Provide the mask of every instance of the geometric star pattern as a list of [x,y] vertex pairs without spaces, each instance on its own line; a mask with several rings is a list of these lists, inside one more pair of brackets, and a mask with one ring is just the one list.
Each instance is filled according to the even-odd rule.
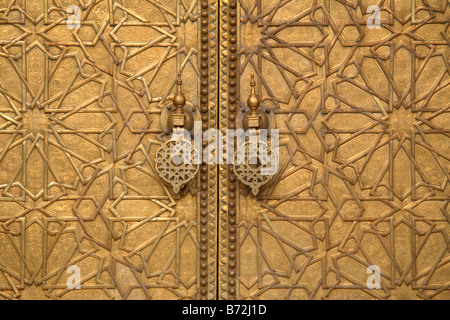
[[[280,136],[280,171],[254,198],[244,184],[238,184],[230,168],[223,175],[222,204],[232,208],[222,212],[221,273],[220,297],[224,299],[450,299],[450,217],[449,213],[450,187],[450,59],[450,4],[446,1],[413,1],[415,13],[413,17],[410,1],[347,1],[343,0],[291,1],[248,0],[231,2],[223,11],[228,13],[222,35],[222,52],[231,52],[223,60],[224,85],[221,92],[234,96],[222,101],[224,126],[232,128],[235,124],[235,112],[244,106],[250,90],[250,74],[257,74],[258,90],[263,106],[275,112]],[[371,264],[381,269],[381,290],[368,290],[366,283],[369,275],[365,272]],[[369,5],[379,5],[381,12],[381,29],[369,29],[366,24],[370,14],[366,13]]]
[[[0,299],[450,299],[450,100],[450,3],[445,0],[99,0],[0,0]],[[157,174],[157,152],[168,138],[161,128],[162,113],[173,100],[178,72],[182,75],[184,95],[198,112],[203,134],[210,128],[220,129],[224,137],[227,129],[242,128],[240,110],[247,107],[251,75],[255,74],[262,109],[270,112],[280,133],[278,172],[254,194],[251,187],[240,182],[231,165],[199,165],[194,178],[183,185],[178,193]],[[381,272],[381,289],[367,288],[367,267],[377,265]],[[371,4],[381,8],[381,28],[367,28]],[[70,266],[81,268],[80,289],[67,287]],[[74,4],[80,8],[80,29],[68,27]]]
[[[183,87],[189,102],[199,105],[199,76],[209,68],[200,65],[199,31],[202,9],[198,0],[176,0],[165,3],[157,1],[102,1],[0,0],[0,299],[203,299],[213,297],[209,282],[214,280],[212,276],[213,257],[202,248],[208,233],[200,235],[199,182],[194,180],[184,188],[182,196],[174,195],[167,184],[159,178],[155,168],[156,152],[163,142],[159,119],[164,108],[173,97],[177,72],[189,80]],[[68,269],[73,264],[81,269],[81,288],[76,290],[67,289]],[[80,28],[69,28],[67,23],[72,13],[69,8],[75,5],[81,9]],[[208,264],[207,275],[201,278],[200,263]],[[206,31],[214,20],[212,13],[206,21]],[[211,13],[215,10],[211,1]]]

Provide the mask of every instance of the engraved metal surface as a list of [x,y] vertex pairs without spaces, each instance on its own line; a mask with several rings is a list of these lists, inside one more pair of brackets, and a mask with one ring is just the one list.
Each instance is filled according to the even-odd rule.
[[[181,188],[184,188],[197,174],[199,170],[199,165],[193,163],[198,154],[191,144],[191,141],[181,139],[178,141],[168,140],[163,145],[156,153],[156,165],[155,163],[156,170],[161,178],[172,185],[174,193],[179,193]],[[185,155],[184,150],[190,151],[190,154]],[[173,157],[175,153],[177,157]]]
[[[244,105],[248,95],[250,74],[257,74],[258,91],[263,103],[275,113],[280,135],[280,171],[254,198],[248,187],[238,182],[230,165],[221,167],[220,299],[450,299],[449,191],[450,143],[450,93],[449,38],[450,10],[448,1],[293,0],[289,1],[263,0],[223,0],[221,7],[221,128],[235,128],[238,110]],[[381,289],[370,290],[367,285],[367,267],[377,265],[381,271]],[[369,28],[367,9],[369,5],[379,5],[381,12],[381,28]]]
[[[7,299],[450,299],[450,140],[450,2],[446,0],[0,0],[0,300]],[[165,106],[171,104],[179,71],[187,101],[196,106],[203,131],[218,127],[225,138],[227,129],[242,129],[251,74],[256,75],[257,91],[269,126],[280,129],[279,172],[255,194],[235,176],[232,165],[199,165],[198,174],[176,195],[171,185],[159,177],[155,165],[156,153],[165,141]],[[367,268],[374,265],[381,269],[381,289],[369,290]],[[70,265],[81,269],[81,289],[67,287]],[[380,6],[381,28],[368,28],[370,5]],[[80,28],[74,23],[72,5],[80,6]]]
[[[259,192],[260,188],[270,181],[275,173],[275,169],[272,169],[273,174],[268,174],[263,171],[271,169],[271,164],[279,161],[279,160],[275,152],[271,153],[267,151],[264,153],[257,149],[262,147],[266,150],[270,150],[270,147],[264,142],[254,143],[251,141],[247,141],[243,146],[243,150],[239,151],[245,153],[245,162],[240,165],[236,159],[233,168],[233,172],[241,183],[250,187],[252,192],[256,196]],[[251,149],[255,150],[252,158]],[[235,158],[238,158],[236,151]]]
[[[185,80],[186,99],[201,108],[203,131],[214,124],[215,81],[211,67],[215,68],[215,1],[180,0],[156,1],[104,1],[0,0],[0,299],[213,299],[215,295],[215,236],[212,177],[216,168],[202,168],[202,176],[188,184],[182,197],[174,195],[169,186],[155,172],[155,152],[163,142],[159,119],[165,105],[171,101],[178,71]],[[74,291],[67,288],[69,266],[79,267],[81,272],[81,288]],[[76,12],[81,12],[79,29],[77,23]]]

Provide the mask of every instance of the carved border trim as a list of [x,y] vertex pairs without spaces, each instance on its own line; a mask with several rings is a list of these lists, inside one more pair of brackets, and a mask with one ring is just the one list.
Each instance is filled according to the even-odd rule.
[[[220,97],[221,119],[220,128],[225,137],[226,129],[234,129],[236,116],[238,109],[239,92],[238,87],[239,80],[238,69],[237,47],[238,37],[238,5],[237,0],[222,0],[221,5],[221,41],[220,45],[221,55],[221,62],[220,66],[221,70]],[[237,260],[237,248],[236,235],[237,213],[238,209],[237,202],[237,195],[239,186],[235,175],[233,174],[231,166],[227,165],[220,165],[221,226],[220,231],[221,240],[219,245],[220,251],[220,287],[219,298],[222,299],[232,300],[236,299],[238,288],[236,276]]]
[[[200,248],[200,275],[199,300],[211,300],[216,299],[216,221],[216,193],[215,189],[216,167],[205,164],[200,165],[200,190],[199,194],[200,200],[200,226],[199,230]],[[199,56],[200,72],[201,81],[200,86],[200,108],[203,132],[216,126],[216,51],[216,30],[217,16],[216,0],[200,0],[201,12],[200,43],[201,48]],[[207,146],[207,142],[203,142],[203,147]]]

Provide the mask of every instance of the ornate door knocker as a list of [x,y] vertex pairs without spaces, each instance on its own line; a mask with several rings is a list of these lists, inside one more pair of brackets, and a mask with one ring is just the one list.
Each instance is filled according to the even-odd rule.
[[234,173],[240,181],[251,188],[253,194],[256,196],[259,192],[260,187],[269,182],[278,171],[278,131],[274,129],[276,124],[275,115],[270,108],[260,108],[261,102],[259,97],[256,93],[256,84],[254,75],[252,73],[251,80],[251,92],[247,101],[247,108],[242,108],[237,118],[237,129],[244,134],[242,138],[237,133],[238,141],[235,153],[233,169]]
[[156,151],[156,171],[162,179],[172,185],[174,193],[179,193],[181,189],[187,185],[197,174],[199,170],[199,164],[194,160],[198,158],[198,151],[193,146],[190,137],[193,133],[194,125],[195,120],[200,121],[200,115],[196,108],[190,103],[186,101],[185,97],[181,90],[182,80],[179,72],[177,82],[177,89],[172,102],[166,106],[161,115],[160,125],[166,140],[162,146]]

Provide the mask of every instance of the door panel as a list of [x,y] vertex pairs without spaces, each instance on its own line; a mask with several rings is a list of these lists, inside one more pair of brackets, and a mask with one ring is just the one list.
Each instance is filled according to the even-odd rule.
[[[222,52],[226,53],[221,62],[221,105],[222,125],[227,128],[238,127],[238,114],[245,106],[250,90],[250,75],[255,74],[263,107],[274,111],[280,135],[280,170],[271,182],[261,188],[257,197],[235,176],[232,165],[222,167],[222,185],[220,293],[221,299],[384,299],[449,298],[449,214],[449,95],[449,6],[447,1],[417,2],[415,20],[411,22],[411,1],[307,1],[231,0],[222,2]],[[381,270],[381,286],[379,290],[367,290],[368,267],[376,265]],[[379,5],[381,10],[381,29],[368,28],[369,5]]]
[[[178,72],[182,73],[183,89],[189,102],[199,107],[204,130],[215,126],[214,41],[215,3],[201,7],[201,1],[166,1],[162,4],[156,1],[94,1],[77,8],[79,1],[0,1],[0,71],[0,244],[0,298],[35,299],[213,299],[215,295],[215,232],[214,181],[215,167],[202,166],[200,174],[177,195],[155,172],[156,151],[165,139],[159,123],[162,111],[173,96]],[[73,268],[80,268],[81,289],[67,290],[67,281],[78,272]],[[66,21],[82,20],[78,29]]]
[[[106,1],[0,0],[0,299],[450,299],[449,211],[450,125],[449,105],[450,87],[450,7],[447,0],[376,1],[371,0],[111,0]],[[177,192],[158,172],[158,152],[170,138],[166,117],[172,110],[179,73],[187,102],[193,105],[203,133],[218,128],[225,137],[228,130],[241,128],[254,74],[262,108],[280,133],[279,172],[255,191],[241,182],[233,164],[200,164],[197,175]],[[376,271],[380,271],[380,289],[370,290]],[[169,165],[166,178],[180,175],[181,169]],[[380,27],[376,18],[376,5],[380,10]],[[203,140],[203,150],[212,141]],[[73,286],[79,274],[80,286]]]

